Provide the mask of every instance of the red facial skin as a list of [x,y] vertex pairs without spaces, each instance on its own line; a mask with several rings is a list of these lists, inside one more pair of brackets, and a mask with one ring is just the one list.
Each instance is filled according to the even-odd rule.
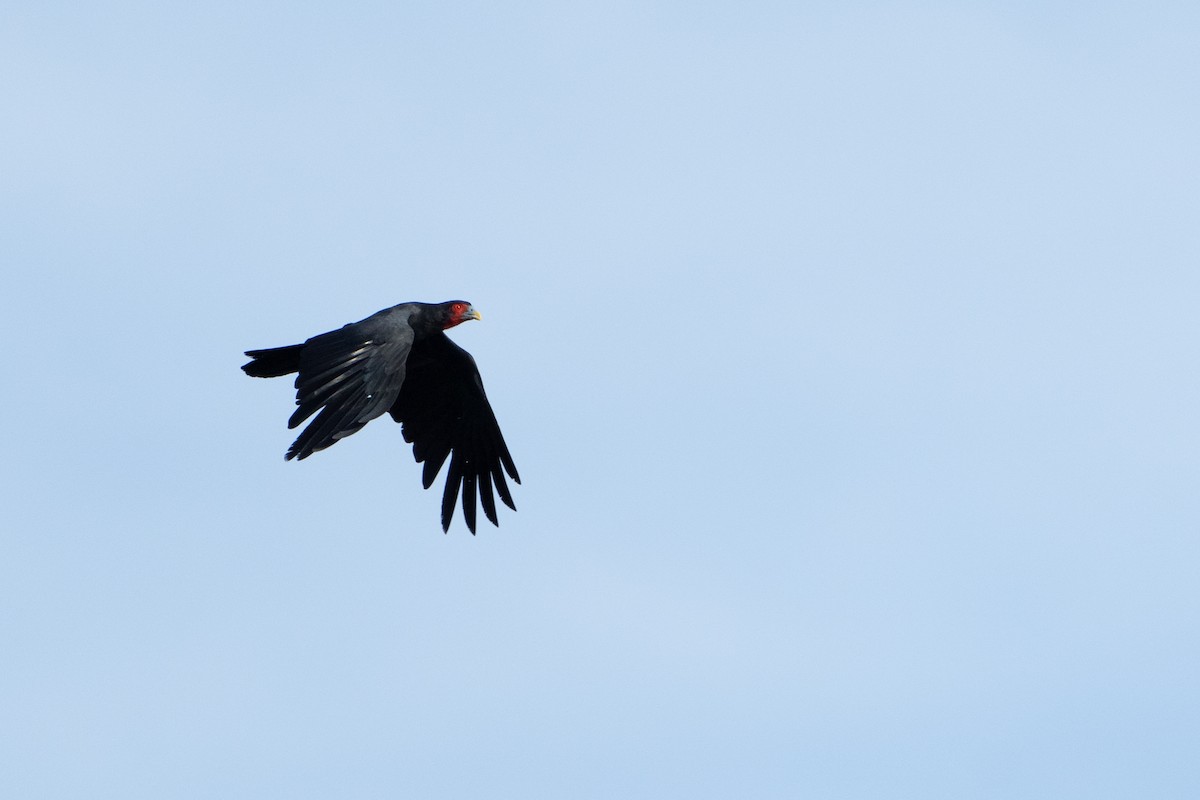
[[469,320],[478,318],[472,310],[470,304],[462,302],[456,302],[450,305],[450,316],[443,329],[448,329]]

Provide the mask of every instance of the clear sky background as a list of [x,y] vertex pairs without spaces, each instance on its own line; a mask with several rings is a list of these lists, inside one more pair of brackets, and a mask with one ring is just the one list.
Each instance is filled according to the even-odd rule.
[[[1186,798],[1200,797],[1200,324],[1200,7],[1193,3],[239,3],[30,3],[5,9],[0,26],[0,330],[4,345],[4,453],[0,471],[0,795],[11,798],[755,797]],[[437,492],[425,492],[399,427],[386,418],[304,463],[285,463],[292,384],[244,377],[242,350],[293,343],[405,300],[471,300],[485,317],[452,332],[476,358],[524,482],[498,528],[439,530]]]

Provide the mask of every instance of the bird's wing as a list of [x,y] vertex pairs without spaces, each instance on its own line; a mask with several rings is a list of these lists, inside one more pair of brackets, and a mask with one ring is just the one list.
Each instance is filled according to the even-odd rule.
[[390,412],[395,420],[403,424],[403,436],[413,447],[415,459],[423,463],[423,485],[428,490],[449,456],[450,460],[442,504],[442,529],[448,530],[461,486],[463,514],[469,530],[475,532],[477,494],[488,520],[498,526],[495,495],[515,511],[515,506],[504,476],[505,471],[518,484],[520,479],[484,390],[474,358],[439,331],[416,344],[410,357],[408,375]]
[[288,451],[285,457],[302,459],[356,432],[369,421],[381,415],[393,405],[405,380],[406,363],[414,338],[407,311],[397,307],[308,340],[301,351],[299,373],[295,381],[298,407],[289,420],[288,427],[295,428],[315,413],[316,417],[307,425]]

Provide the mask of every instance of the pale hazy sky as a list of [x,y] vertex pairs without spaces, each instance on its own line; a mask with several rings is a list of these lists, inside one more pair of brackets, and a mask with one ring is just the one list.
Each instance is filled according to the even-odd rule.
[[[0,489],[0,796],[16,798],[752,797],[1193,798],[1200,795],[1200,357],[1200,7],[1192,3],[239,3],[25,3],[0,20],[0,333],[5,344],[5,444]],[[244,377],[242,350],[292,343],[404,300],[469,299],[485,316],[452,332],[476,358],[522,477],[515,512],[471,538],[459,518],[446,536],[398,427],[385,418],[303,463],[284,463],[291,384]]]

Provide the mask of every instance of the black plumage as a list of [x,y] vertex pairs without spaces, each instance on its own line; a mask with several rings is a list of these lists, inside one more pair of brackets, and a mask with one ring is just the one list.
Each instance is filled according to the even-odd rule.
[[442,504],[442,526],[447,532],[461,488],[463,515],[470,532],[475,533],[477,497],[491,523],[498,525],[495,497],[516,510],[504,473],[520,484],[519,476],[489,403],[474,359],[445,335],[444,330],[480,315],[467,302],[403,303],[341,328],[309,339],[302,344],[245,352],[252,360],[241,368],[252,377],[276,377],[296,372],[296,408],[287,425],[294,429],[315,415],[288,450],[285,458],[301,460],[351,434],[387,411],[401,425],[404,439],[413,445],[415,459],[423,464],[422,484],[428,490],[449,458]]

